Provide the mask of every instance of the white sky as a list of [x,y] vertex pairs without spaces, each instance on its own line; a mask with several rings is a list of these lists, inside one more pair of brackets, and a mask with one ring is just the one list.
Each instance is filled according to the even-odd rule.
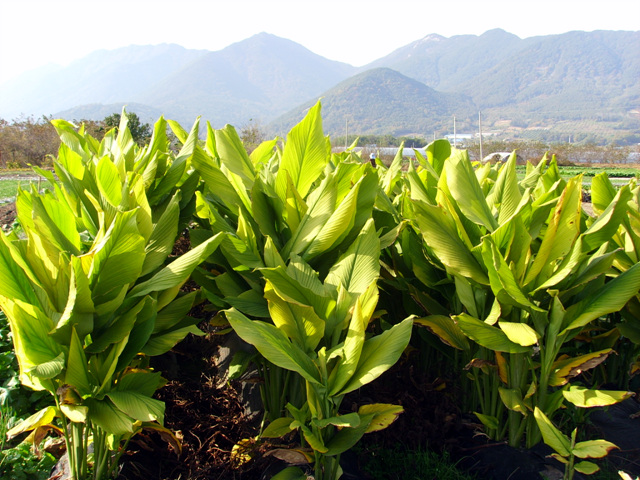
[[360,66],[383,56],[398,48],[432,33],[448,37],[460,34],[480,34],[493,28],[500,28],[524,38],[532,36],[563,33],[573,30],[640,30],[640,0],[361,0],[31,0],[0,0],[0,83],[25,71],[50,63],[65,65],[98,49],[113,49],[134,44],[141,45],[172,43],[195,49],[218,50],[263,31],[292,40],[322,56]]

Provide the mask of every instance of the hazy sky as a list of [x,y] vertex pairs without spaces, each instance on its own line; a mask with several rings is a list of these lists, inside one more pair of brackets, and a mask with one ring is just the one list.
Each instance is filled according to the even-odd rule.
[[524,38],[532,36],[563,33],[573,30],[640,30],[640,0],[452,0],[435,2],[426,0],[225,0],[0,0],[0,83],[26,70],[50,63],[65,65],[97,49],[114,49],[122,46],[173,43],[196,49],[218,50],[263,31],[292,40],[327,58],[361,66],[432,32],[448,37],[460,34],[480,34],[490,29],[500,28]]

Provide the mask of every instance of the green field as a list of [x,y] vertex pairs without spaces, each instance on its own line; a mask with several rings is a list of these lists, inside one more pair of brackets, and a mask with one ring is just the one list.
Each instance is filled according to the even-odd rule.
[[50,182],[36,175],[31,170],[0,170],[0,201],[15,198],[18,187],[27,188],[32,183],[38,186],[38,190],[51,186]]

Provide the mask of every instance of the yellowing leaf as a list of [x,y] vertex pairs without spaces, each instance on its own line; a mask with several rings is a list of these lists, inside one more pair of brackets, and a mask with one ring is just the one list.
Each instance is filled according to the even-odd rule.
[[605,440],[598,439],[600,440],[594,440],[579,442],[576,444],[572,452],[576,457],[583,458],[601,458],[607,455],[611,450],[619,448],[614,444]]
[[538,339],[535,330],[528,325],[523,323],[505,322],[500,321],[498,324],[500,328],[512,342],[516,343],[523,346],[530,346],[536,344]]
[[79,423],[85,423],[88,412],[88,407],[80,405],[73,405],[61,404],[60,407],[61,412],[72,422]]
[[364,432],[368,433],[384,429],[394,422],[397,418],[404,410],[402,406],[390,404],[370,404],[361,406],[358,411],[358,414],[362,416],[374,414],[370,424]]
[[606,349],[600,351],[587,354],[578,357],[561,359],[555,362],[553,366],[553,372],[549,380],[549,386],[561,386],[566,384],[569,380],[585,371],[595,367],[604,361],[612,351],[611,349]]
[[566,400],[579,407],[584,408],[608,406],[622,401],[634,395],[633,392],[625,391],[613,391],[590,389],[578,386],[571,386],[569,389],[562,392]]
[[41,426],[44,426],[50,424],[56,416],[56,408],[52,406],[48,406],[32,415],[11,429],[7,433],[7,438],[11,438],[21,433],[29,431]]
[[230,455],[232,463],[237,466],[243,465],[247,463],[252,459],[252,455],[255,443],[255,440],[251,438],[247,439],[242,439],[232,447],[231,455]]
[[444,343],[460,350],[470,350],[469,342],[462,331],[451,318],[443,315],[430,315],[432,316],[414,319],[414,323],[426,327],[433,333]]

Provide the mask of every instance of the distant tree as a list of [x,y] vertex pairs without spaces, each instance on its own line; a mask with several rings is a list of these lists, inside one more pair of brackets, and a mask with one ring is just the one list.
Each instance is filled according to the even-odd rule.
[[102,140],[107,130],[104,120],[88,120],[86,119],[76,120],[74,118],[73,123],[76,125],[84,125],[84,131],[90,135],[94,138],[100,141]]
[[239,135],[248,153],[250,153],[261,143],[265,140],[266,136],[259,122],[253,119],[248,119],[250,120],[240,128]]
[[[128,128],[134,141],[139,145],[146,143],[151,137],[152,129],[148,123],[142,124],[140,118],[134,113],[127,112],[128,124]],[[114,113],[108,116],[103,119],[105,131],[113,128],[118,129],[121,119],[121,113]]]
[[23,168],[29,165],[46,166],[49,162],[50,156],[57,153],[60,141],[55,129],[50,122],[52,119],[44,116],[37,120],[32,117],[15,119],[12,123],[0,119],[0,166],[11,168]]

